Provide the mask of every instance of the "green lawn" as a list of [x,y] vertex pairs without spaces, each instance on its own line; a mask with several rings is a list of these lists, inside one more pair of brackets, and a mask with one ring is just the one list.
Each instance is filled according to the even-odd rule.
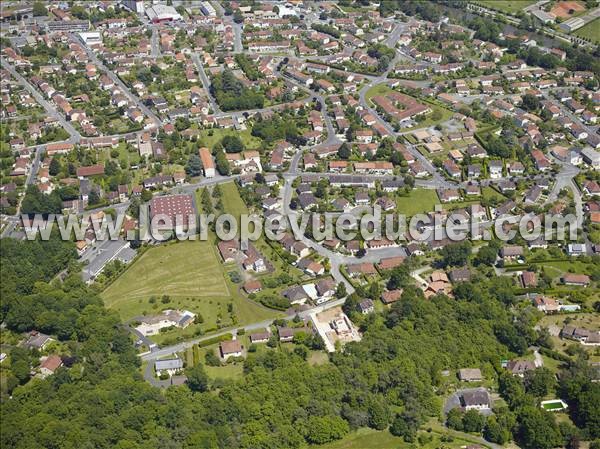
[[[205,323],[190,326],[184,330],[177,330],[156,336],[155,341],[160,342],[174,335],[179,336],[190,337],[199,330],[211,329],[217,326],[236,325],[264,320],[275,316],[275,313],[261,307],[241,296],[237,290],[237,286],[228,279],[212,242],[199,240],[167,244],[149,249],[119,278],[104,291],[101,295],[107,307],[117,310],[124,321],[143,314],[154,314],[165,308],[182,308],[201,314]],[[234,323],[227,308],[232,302],[235,321]],[[170,302],[162,304],[161,295],[169,295]],[[151,296],[158,297],[153,305],[149,301]]]
[[[179,354],[181,358],[183,358],[186,363],[186,367],[190,367],[199,363],[203,365],[206,372],[212,379],[235,379],[243,377],[243,362],[229,363],[222,366],[210,366],[205,363],[205,356],[207,352],[216,352],[218,349],[218,344],[213,345],[201,348],[196,345],[192,348],[188,348],[185,352]],[[243,344],[247,349],[248,345],[247,342],[244,340]]]
[[[431,108],[432,112],[426,116],[427,118],[421,122],[417,122],[415,126],[410,129],[416,129],[433,126],[439,123],[449,120],[452,116],[453,112],[441,106],[420,100],[418,100]],[[383,82],[382,84],[378,84],[370,88],[365,95],[365,99],[370,103],[373,108],[375,105],[371,100],[374,96],[386,94],[386,93],[396,91]],[[431,118],[434,111],[439,111],[441,118],[436,120]]]
[[572,33],[579,37],[589,39],[595,42],[600,42],[600,19],[596,19]]
[[240,196],[236,184],[233,182],[221,184],[222,197],[222,201],[226,212],[233,215],[239,220],[240,214],[248,214],[248,209],[246,205]]
[[440,433],[433,432],[420,432],[424,439],[424,444],[416,443],[407,443],[401,438],[393,436],[387,431],[378,431],[366,428],[362,428],[351,433],[341,440],[329,444],[318,446],[310,446],[315,448],[318,447],[322,449],[410,449],[414,448],[423,449],[436,449],[441,448],[454,449],[463,448],[472,443],[455,437],[453,442],[442,442]]
[[408,444],[404,442],[402,438],[395,437],[386,431],[378,431],[364,428],[352,433],[341,440],[329,444],[318,446],[322,449],[394,449],[409,448]]
[[[369,101],[375,96],[382,95],[392,91],[394,90],[387,85],[388,84],[383,83],[382,84],[378,84],[372,87],[366,92],[365,97],[366,100]],[[375,106],[372,102],[370,106]]]
[[200,145],[207,146],[211,151],[215,144],[221,141],[222,138],[227,135],[235,135],[240,138],[247,149],[257,149],[261,148],[262,142],[260,138],[251,135],[251,130],[247,129],[242,131],[238,131],[234,129],[226,129],[216,128],[218,129],[201,130],[199,141]]
[[495,198],[499,203],[503,202],[506,198],[506,197],[494,189],[494,188],[487,186],[482,189],[482,195],[485,200],[490,200]]
[[525,8],[537,2],[534,0],[479,0],[473,3],[479,4],[508,14],[514,15],[520,12]]
[[576,260],[570,261],[559,261],[543,263],[544,266],[551,267],[563,273],[572,271],[573,272],[586,274],[591,267],[587,264],[583,262]]
[[425,213],[433,211],[436,204],[440,204],[438,197],[434,189],[413,189],[408,196],[400,196],[396,197],[397,209],[398,213],[404,214],[408,216],[412,216],[419,213]]
[[[453,116],[453,112],[447,109],[436,104],[428,103],[424,102],[425,105],[429,106],[432,111],[432,113],[425,115],[426,119],[421,122],[416,122],[416,125],[410,129],[417,129],[429,127],[434,126],[438,124],[449,120]],[[437,111],[441,114],[439,119],[434,119],[432,116],[434,111]]]

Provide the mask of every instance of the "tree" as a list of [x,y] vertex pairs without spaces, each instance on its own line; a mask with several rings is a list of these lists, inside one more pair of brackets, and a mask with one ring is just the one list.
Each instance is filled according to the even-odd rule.
[[531,406],[525,406],[518,412],[518,420],[519,424],[517,436],[518,436],[518,441],[524,449],[550,449],[562,445],[562,439],[558,428],[552,414],[543,410],[539,407]]
[[335,294],[337,298],[342,298],[346,296],[347,295],[347,291],[346,286],[344,282],[341,282],[337,285]]
[[554,374],[547,368],[542,367],[537,369],[528,371],[525,374],[524,382],[527,393],[531,394],[536,397],[540,398],[545,396],[553,389],[556,382]]
[[307,419],[306,426],[306,433],[305,437],[308,442],[312,444],[324,444],[341,438],[349,432],[349,427],[347,422],[338,416],[312,416]]
[[487,420],[483,433],[485,439],[489,441],[497,444],[504,445],[510,438],[510,432],[499,424],[495,416],[489,416]]
[[391,418],[389,409],[383,400],[378,399],[376,400],[372,400],[368,408],[369,416],[369,427],[379,430],[383,430],[387,428],[389,424]]
[[415,416],[408,411],[405,411],[397,416],[390,427],[390,433],[396,436],[401,437],[407,442],[413,442],[415,439],[419,425],[419,423]]
[[498,251],[497,249],[489,245],[484,247],[480,248],[474,259],[475,265],[479,265],[492,266],[495,262],[497,257]]
[[208,390],[209,383],[209,379],[202,365],[198,364],[194,366],[186,369],[187,383],[188,386],[192,391],[203,392]]
[[450,428],[455,430],[462,431],[464,427],[463,426],[463,414],[459,408],[452,408],[448,413],[446,419],[446,425]]
[[35,1],[33,5],[33,15],[37,17],[40,16],[46,16],[47,14],[47,10],[42,1]]
[[92,188],[88,196],[88,204],[93,205],[99,204],[100,202],[100,197],[99,193],[97,189]]
[[465,242],[456,243],[448,245],[442,248],[441,254],[442,258],[442,262],[443,266],[465,266],[471,253],[471,245],[469,241],[463,241]]
[[485,417],[476,410],[472,409],[466,412],[462,418],[463,428],[465,432],[481,433],[485,424]]
[[489,154],[496,157],[503,158],[509,158],[512,154],[511,150],[501,137],[500,137],[494,135],[490,137],[487,143],[487,149]]
[[534,95],[530,94],[525,94],[522,98],[522,105],[523,109],[524,109],[531,112],[537,111],[541,106],[540,100]]
[[217,170],[221,175],[226,176],[230,174],[230,166],[224,152],[220,151],[218,152],[217,152],[215,157]]
[[345,141],[339,148],[338,151],[338,156],[342,159],[349,159],[351,155],[351,150],[349,146]]
[[26,360],[17,360],[11,364],[11,370],[13,374],[19,382],[19,383],[24,384],[29,380],[30,376],[30,369],[29,365]]
[[191,154],[185,167],[185,171],[189,176],[194,177],[200,176],[202,172],[202,162],[200,158],[196,153]]
[[151,200],[153,196],[153,195],[151,191],[147,189],[143,189],[141,193],[141,198],[143,202],[146,202]]
[[244,147],[243,143],[240,138],[236,135],[225,135],[221,141],[221,143],[227,153],[238,153],[243,151]]
[[61,165],[58,159],[59,158],[54,157],[51,161],[49,167],[49,174],[53,176],[54,176],[58,175],[61,169]]

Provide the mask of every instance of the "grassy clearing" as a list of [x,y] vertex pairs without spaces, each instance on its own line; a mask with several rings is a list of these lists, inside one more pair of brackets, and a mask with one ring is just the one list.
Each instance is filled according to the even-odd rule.
[[412,216],[419,213],[425,213],[433,211],[436,204],[439,204],[439,200],[435,191],[431,189],[413,189],[408,196],[398,196],[396,199],[397,207],[397,211],[408,216]]
[[205,146],[212,150],[215,144],[219,142],[227,135],[234,135],[239,137],[247,149],[259,149],[262,144],[261,139],[251,135],[251,130],[247,129],[242,131],[238,131],[234,129],[225,129],[217,128],[219,129],[201,130],[199,141],[200,145]]
[[597,43],[600,43],[600,19],[596,19],[572,33],[579,37],[589,39]]
[[[154,314],[165,308],[178,308],[187,309],[200,314],[205,319],[202,324],[193,325],[183,330],[177,330],[158,335],[154,339],[159,343],[173,336],[191,337],[199,330],[213,329],[217,326],[235,325],[259,321],[275,316],[275,314],[242,297],[237,290],[237,286],[229,280],[211,242],[207,241],[187,241],[150,248],[118,279],[105,290],[101,295],[107,307],[117,310],[124,320],[145,314]],[[161,295],[169,295],[170,302],[162,304]],[[153,305],[149,301],[151,296],[157,297]],[[233,304],[232,314],[228,310],[229,304]]]
[[586,273],[591,267],[584,263],[576,260],[570,261],[563,261],[549,262],[542,264],[546,267],[550,267],[562,273],[568,272],[579,273]]
[[407,449],[411,448],[428,449],[446,448],[453,449],[463,448],[470,444],[468,441],[456,438],[451,442],[442,442],[441,435],[435,432],[420,432],[424,439],[424,444],[416,443],[407,443],[401,438],[393,436],[387,431],[377,431],[372,429],[364,428],[353,432],[341,440],[318,447],[322,449]]
[[509,14],[514,15],[520,12],[525,8],[535,3],[535,0],[478,0],[476,3],[486,7],[500,11]]

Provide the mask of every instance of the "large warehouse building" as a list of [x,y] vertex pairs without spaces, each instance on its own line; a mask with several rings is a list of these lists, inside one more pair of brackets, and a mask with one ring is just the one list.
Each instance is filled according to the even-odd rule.
[[146,9],[146,14],[151,21],[155,23],[167,22],[181,20],[182,18],[179,14],[174,7],[163,4],[156,4]]

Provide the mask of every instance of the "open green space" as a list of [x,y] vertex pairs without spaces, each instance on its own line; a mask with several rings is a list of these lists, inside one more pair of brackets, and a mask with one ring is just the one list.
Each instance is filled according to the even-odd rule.
[[237,219],[239,219],[241,214],[248,214],[248,209],[246,205],[240,196],[237,187],[234,182],[227,183],[221,184],[222,200],[226,213],[232,214]]
[[[424,102],[432,111],[431,113],[426,115],[424,120],[416,123],[416,124],[412,129],[416,129],[433,126],[439,123],[449,120],[452,116],[453,112],[437,104],[430,102]],[[365,94],[365,99],[369,102],[372,107],[376,107],[371,100],[373,97],[395,91],[385,83],[381,83],[370,88]],[[440,118],[433,118],[434,112]]]
[[[235,325],[264,320],[275,316],[275,313],[259,306],[238,294],[237,287],[227,278],[212,242],[199,240],[167,244],[149,249],[119,278],[106,289],[101,295],[107,307],[117,310],[124,320],[147,314],[155,314],[166,308],[174,308],[187,309],[201,315],[204,320],[200,328],[204,330],[226,325]],[[199,329],[197,324],[182,330],[173,331],[185,336],[191,336]],[[172,336],[172,331],[155,337],[156,342]],[[163,304],[162,295],[168,295],[169,301]],[[232,312],[227,309],[233,303]]]
[[215,144],[221,141],[223,137],[230,135],[234,135],[240,138],[242,142],[247,149],[258,149],[261,147],[262,143],[261,139],[251,135],[251,130],[248,129],[240,131],[229,128],[218,128],[214,129],[202,130],[200,132],[199,142],[201,146],[205,146],[212,150]]
[[542,265],[545,267],[550,267],[562,273],[569,272],[586,274],[592,267],[584,262],[577,260],[569,260],[567,261],[562,261],[544,262]]
[[572,33],[579,37],[589,39],[596,43],[600,43],[600,17],[588,23],[584,26]]
[[[422,442],[407,443],[401,438],[393,436],[389,431],[379,431],[367,428],[363,428],[351,433],[342,439],[329,444],[318,446],[321,449],[423,449],[436,449],[441,448],[454,449],[463,448],[473,443],[459,438],[453,438],[453,441],[442,441],[442,435],[436,432],[419,432]],[[316,448],[317,446],[310,446]]]
[[535,3],[535,0],[479,0],[473,3],[502,12],[513,15],[517,14],[522,11],[527,7]]
[[408,216],[412,216],[419,213],[427,213],[433,211],[435,205],[440,203],[435,190],[429,189],[413,189],[408,196],[400,196],[396,197],[397,211]]
[[[372,87],[365,93],[365,97],[366,101],[370,101],[374,96],[382,95],[392,91],[394,90],[387,85],[388,84],[383,83],[382,84],[378,84]],[[375,105],[371,103],[371,107]]]

